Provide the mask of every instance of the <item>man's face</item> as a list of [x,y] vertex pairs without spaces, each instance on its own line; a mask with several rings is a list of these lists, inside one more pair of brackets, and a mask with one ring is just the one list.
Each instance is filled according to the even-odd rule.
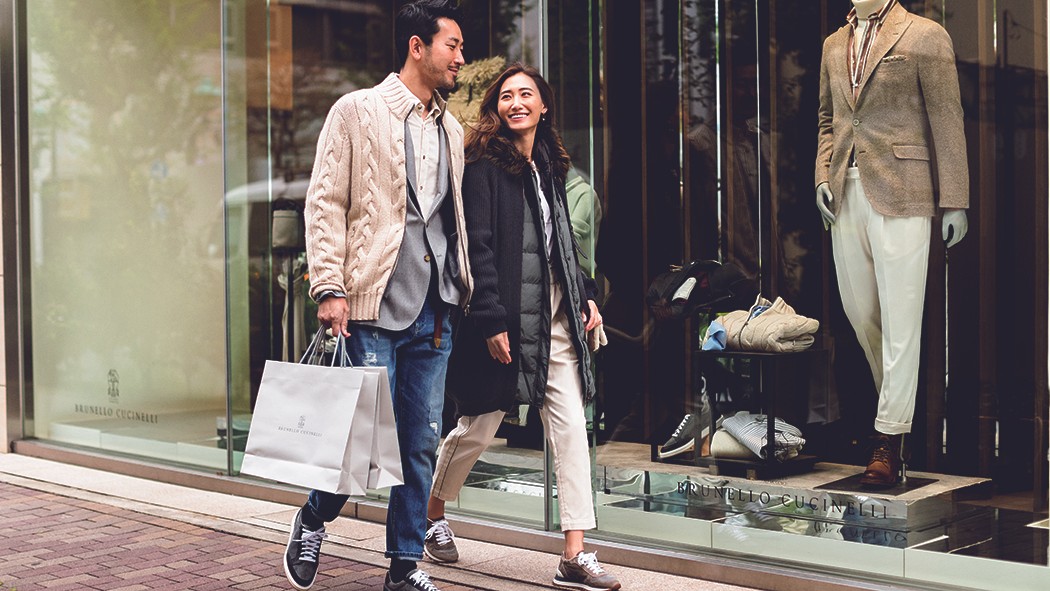
[[453,20],[442,18],[438,20],[439,30],[435,34],[430,45],[423,47],[423,58],[421,62],[421,69],[428,82],[433,88],[441,90],[450,90],[454,88],[459,69],[464,64],[462,35],[459,25]]

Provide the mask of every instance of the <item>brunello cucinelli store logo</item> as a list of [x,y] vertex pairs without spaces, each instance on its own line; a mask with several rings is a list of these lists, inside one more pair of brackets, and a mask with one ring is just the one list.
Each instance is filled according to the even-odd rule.
[[152,424],[159,424],[159,414],[132,409],[120,408],[120,380],[118,370],[110,369],[107,373],[107,395],[110,406],[74,403],[74,413],[85,414],[106,418],[110,418]]
[[740,503],[774,512],[814,511],[827,515],[881,519],[891,518],[886,504],[875,501],[865,500],[859,497],[838,498],[824,494],[809,494],[805,491],[782,491],[709,484],[687,480],[677,482],[677,493],[688,498],[694,498],[713,503]]
[[295,427],[283,425],[278,425],[276,430],[295,434],[318,438],[324,435],[320,432],[314,431],[307,428],[307,420],[305,415],[300,415]]
[[119,388],[119,376],[118,372],[115,368],[109,370],[107,375],[108,387],[108,392],[109,402],[112,404],[118,404],[120,395]]
[[112,418],[130,421],[154,424],[159,424],[159,417],[156,413],[152,413],[129,409],[119,408],[115,408],[111,406],[80,404],[74,404],[74,412],[84,414],[107,418]]

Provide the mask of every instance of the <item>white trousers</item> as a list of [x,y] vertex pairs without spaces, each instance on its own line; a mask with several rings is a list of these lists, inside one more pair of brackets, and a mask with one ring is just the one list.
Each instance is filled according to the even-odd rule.
[[[561,531],[593,529],[596,524],[593,503],[591,467],[582,392],[582,383],[578,368],[578,358],[574,347],[562,299],[561,287],[555,282],[551,283],[551,309],[554,313],[551,330],[551,345],[545,401],[540,413],[546,437],[553,455],[557,485]],[[492,441],[505,414],[502,410],[481,415],[460,417],[456,427],[448,434],[439,449],[431,495],[445,501],[454,501],[476,461]]]
[[910,433],[917,391],[923,308],[930,242],[931,219],[926,217],[887,217],[873,210],[861,184],[858,168],[851,168],[847,171],[845,191],[836,221],[831,227],[834,260],[843,307],[869,363],[880,396],[874,429],[885,434]]

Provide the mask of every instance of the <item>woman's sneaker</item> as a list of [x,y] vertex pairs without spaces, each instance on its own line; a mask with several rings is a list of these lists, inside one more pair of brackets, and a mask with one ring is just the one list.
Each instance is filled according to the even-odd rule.
[[621,589],[621,585],[614,576],[604,571],[596,558],[596,553],[589,553],[581,552],[569,561],[562,557],[556,574],[552,582],[556,586],[565,588],[582,589],[589,591],[609,591]]
[[425,534],[424,545],[424,553],[433,560],[439,562],[450,563],[458,561],[459,556],[455,541],[455,536],[448,523],[445,519],[439,519],[430,526]]

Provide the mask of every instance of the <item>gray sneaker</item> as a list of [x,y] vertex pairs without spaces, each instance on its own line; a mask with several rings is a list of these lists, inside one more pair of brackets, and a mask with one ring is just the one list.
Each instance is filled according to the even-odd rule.
[[448,523],[445,519],[440,519],[430,526],[425,534],[424,545],[424,552],[428,557],[437,562],[450,563],[458,561],[459,556],[454,534]]
[[313,532],[302,523],[302,508],[295,515],[292,521],[290,534],[283,562],[285,572],[289,582],[297,589],[307,591],[314,583],[318,568],[319,550],[322,542],[327,536],[324,525]]
[[621,589],[621,585],[614,576],[604,571],[596,558],[596,553],[579,552],[571,561],[562,557],[556,574],[552,582],[557,587],[580,589],[588,591],[609,591]]
[[407,574],[405,580],[398,583],[391,582],[389,572],[384,581],[384,591],[440,591],[431,581],[429,577],[425,572],[418,569],[414,569]]

